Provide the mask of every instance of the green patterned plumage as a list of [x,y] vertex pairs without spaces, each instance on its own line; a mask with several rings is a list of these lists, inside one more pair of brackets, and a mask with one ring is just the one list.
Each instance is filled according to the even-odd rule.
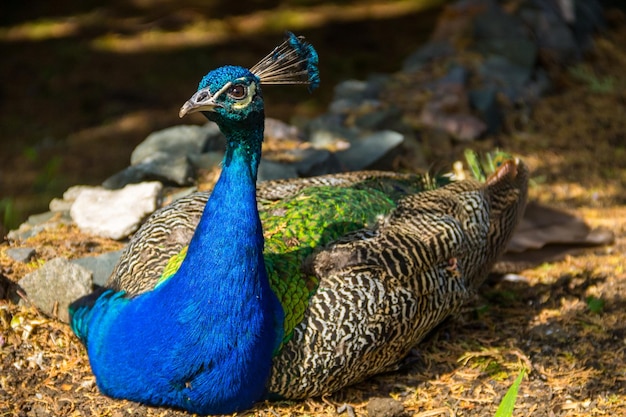
[[[290,339],[294,328],[302,319],[309,300],[319,283],[317,277],[302,270],[302,264],[315,250],[351,232],[372,227],[380,217],[384,216],[396,208],[397,200],[402,197],[436,187],[448,181],[445,177],[441,177],[438,183],[420,175],[408,175],[378,176],[371,172],[369,177],[348,186],[320,185],[301,189],[298,193],[290,197],[277,200],[259,200],[260,216],[263,225],[265,242],[264,256],[270,284],[283,306],[285,312],[284,331],[284,343]],[[175,273],[186,255],[186,246],[181,251],[170,258],[158,282],[161,283]]]

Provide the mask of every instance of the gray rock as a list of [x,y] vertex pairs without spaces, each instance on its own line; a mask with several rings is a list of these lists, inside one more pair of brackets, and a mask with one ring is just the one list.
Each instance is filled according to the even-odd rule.
[[431,41],[421,47],[406,58],[403,64],[402,71],[408,73],[420,71],[424,65],[430,62],[450,57],[455,53],[454,47],[447,41]]
[[24,247],[26,248],[8,248],[5,252],[5,254],[15,261],[25,263],[31,260],[32,257],[34,256],[36,252],[34,248]]
[[368,401],[366,408],[368,417],[404,417],[408,415],[404,408],[403,404],[400,402],[391,398],[378,397],[374,397]]
[[7,235],[8,239],[14,241],[23,241],[31,237],[36,235],[42,231],[63,224],[71,223],[71,219],[67,212],[44,212],[46,213],[37,214],[29,216],[28,220],[20,225],[18,229],[10,231]]
[[329,150],[309,148],[309,149],[298,150],[301,154],[299,162],[295,163],[295,169],[299,177],[307,177],[341,172],[341,168],[339,162],[332,152],[327,151]]
[[122,189],[113,191],[97,187],[85,190],[76,198],[70,213],[72,218],[80,229],[84,232],[100,236],[119,240],[125,238],[137,229],[143,219],[157,208],[157,202],[162,186],[158,181],[138,184],[128,185]]
[[367,82],[359,80],[346,80],[336,85],[334,89],[334,97],[338,99],[359,100],[366,97],[370,94],[369,90],[369,86]]
[[181,125],[165,129],[152,133],[140,144],[136,147],[131,156],[131,165],[136,165],[148,159],[153,161],[156,154],[161,155],[165,154],[171,160],[193,154],[199,154],[207,150],[209,141],[221,135],[217,126],[213,123],[209,123],[202,126],[190,125]]
[[119,189],[127,185],[148,181],[160,181],[166,183],[171,183],[181,186],[189,185],[193,183],[193,168],[187,156],[183,155],[173,156],[161,151],[153,153],[153,154],[136,165],[132,165],[105,180],[102,185],[106,188],[114,190]]
[[210,169],[218,165],[223,160],[224,156],[224,151],[212,151],[196,155],[189,155],[189,159],[192,165],[196,169]]
[[123,251],[124,250],[117,250],[119,251],[110,252],[99,255],[98,256],[86,257],[73,260],[72,263],[79,265],[92,273],[93,279],[93,284],[101,286],[105,285],[115,266],[119,260]]
[[437,80],[437,86],[439,89],[450,90],[450,89],[455,90],[459,89],[464,88],[467,83],[469,77],[469,73],[467,69],[462,66],[458,65],[453,65],[447,72],[444,76]]
[[503,92],[508,97],[513,101],[517,101],[524,97],[524,90],[530,81],[533,74],[533,69],[517,65],[502,57],[498,56],[490,56],[483,61],[479,68],[479,73],[483,79],[485,84],[498,86],[499,90]]
[[521,4],[517,14],[533,34],[535,40],[541,52],[542,58],[548,58],[550,62],[566,66],[572,64],[581,59],[583,53],[592,43],[592,35],[598,30],[605,26],[603,6],[596,0],[572,1],[573,10],[562,9],[544,0],[527,0]]
[[377,163],[394,150],[398,148],[404,141],[404,136],[397,132],[388,130],[374,133],[357,140],[351,141],[351,145],[349,149],[339,152],[335,154],[342,168],[347,171],[360,170],[368,168],[373,168]]
[[291,164],[280,163],[263,159],[262,159],[259,165],[258,173],[257,178],[257,182],[280,179],[293,178],[299,177],[295,166]]
[[383,106],[385,105],[379,107],[374,111],[364,114],[358,116],[355,121],[356,126],[361,129],[371,131],[387,129],[395,126],[400,122],[402,115],[398,109],[392,106]]
[[480,114],[487,125],[487,133],[495,133],[501,126],[503,117],[497,101],[497,89],[492,86],[469,91],[469,97],[470,103]]
[[267,117],[265,120],[264,135],[265,138],[270,138],[276,140],[295,140],[297,141],[301,139],[301,133],[297,127],[291,125],[279,120]]
[[68,307],[71,302],[91,292],[92,288],[92,275],[90,271],[63,258],[56,258],[47,262],[40,268],[21,279],[18,284],[24,291],[28,300],[45,313],[51,316],[57,315],[59,319],[65,322],[69,321]]
[[37,226],[45,224],[47,222],[52,219],[55,215],[55,213],[49,211],[49,212],[40,213],[38,214],[30,215],[27,220],[27,223],[32,226]]

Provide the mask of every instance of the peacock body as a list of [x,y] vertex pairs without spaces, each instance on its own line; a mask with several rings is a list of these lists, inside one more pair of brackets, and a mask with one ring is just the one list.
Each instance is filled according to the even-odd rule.
[[156,212],[133,237],[107,284],[108,290],[95,300],[74,305],[72,327],[85,343],[99,388],[107,395],[158,405],[169,405],[204,414],[225,413],[248,408],[255,402],[267,397],[298,398],[327,394],[380,372],[391,370],[431,329],[460,308],[474,292],[510,238],[526,203],[527,171],[522,162],[507,157],[489,178],[448,183],[447,179],[434,180],[424,176],[372,171],[255,184],[263,134],[263,104],[260,83],[307,83],[317,86],[317,56],[311,46],[293,35],[251,70],[226,66],[210,72],[201,82],[198,90],[181,109],[181,115],[198,110],[217,123],[228,140],[221,176],[211,193],[194,193]]

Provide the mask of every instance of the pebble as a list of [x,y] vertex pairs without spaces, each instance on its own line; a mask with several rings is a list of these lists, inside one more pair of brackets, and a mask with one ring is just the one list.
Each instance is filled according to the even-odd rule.
[[408,415],[404,408],[403,404],[400,402],[391,398],[379,397],[375,397],[370,399],[366,407],[367,413],[369,417],[404,417]]
[[298,177],[296,167],[291,164],[281,163],[262,159],[259,165],[257,178],[257,182],[279,179],[296,178]]
[[119,251],[110,252],[95,256],[81,258],[73,260],[72,263],[79,265],[92,273],[93,277],[93,285],[104,286],[106,283],[122,254],[123,250],[117,250]]
[[194,171],[188,156],[182,155],[170,155],[162,151],[159,151],[154,153],[149,157],[134,165],[132,165],[108,178],[102,184],[104,188],[115,190],[122,188],[130,184],[135,184],[148,181],[159,181],[167,184],[171,184],[180,186],[191,185],[194,180]]
[[6,255],[15,261],[24,263],[29,262],[36,252],[34,248],[26,247],[19,248],[8,248],[5,252]]
[[18,229],[10,231],[7,235],[7,239],[14,241],[23,241],[39,233],[44,230],[56,227],[61,224],[68,224],[72,221],[67,212],[60,213],[56,212],[45,212],[43,213],[29,216],[28,220],[20,225]]
[[152,133],[133,150],[131,157],[131,165],[136,165],[148,160],[153,161],[156,155],[167,155],[173,159],[180,157],[184,157],[191,154],[199,154],[205,151],[208,143],[212,139],[221,136],[219,129],[214,123],[208,123],[202,126],[192,125],[180,125],[157,131]]
[[143,220],[157,208],[157,202],[163,185],[158,182],[147,182],[145,183],[129,185],[119,190],[107,190],[101,187],[95,187],[85,190],[79,194],[72,206],[70,213],[73,220],[83,232],[103,237],[119,240],[128,236],[138,228]]
[[342,168],[347,171],[362,170],[362,169],[373,168],[375,164],[401,145],[404,140],[404,136],[400,133],[388,130],[374,133],[352,142],[350,148],[344,151],[338,152],[335,154]]
[[90,293],[92,289],[92,275],[90,271],[63,258],[55,258],[45,263],[42,267],[19,280],[18,284],[25,293],[27,300],[31,302],[38,308],[46,314],[52,316],[56,315],[61,321],[69,322],[68,306],[71,302]]

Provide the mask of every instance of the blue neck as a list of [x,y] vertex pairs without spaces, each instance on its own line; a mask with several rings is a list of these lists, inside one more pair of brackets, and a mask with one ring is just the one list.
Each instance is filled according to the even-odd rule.
[[191,241],[185,259],[176,274],[155,289],[132,299],[106,296],[88,313],[91,317],[87,344],[91,363],[99,388],[110,396],[129,399],[149,404],[175,406],[200,414],[224,414],[249,408],[265,394],[265,385],[271,370],[273,353],[282,337],[284,312],[277,298],[270,288],[263,257],[263,235],[256,202],[256,174],[260,157],[263,128],[262,120],[246,130],[236,131],[220,125],[228,140],[222,174],[214,189]]
[[[215,275],[214,271],[222,271],[227,274],[231,274],[234,268],[241,275],[240,279],[256,281],[251,287],[263,286],[260,281],[267,281],[263,256],[263,233],[257,209],[256,194],[256,182],[263,131],[262,127],[244,132],[226,132],[227,146],[220,177],[212,192],[188,249],[188,253],[177,274],[169,280],[177,291],[183,286],[206,285],[206,281],[215,281],[209,290],[213,292],[214,288],[227,287],[222,289],[240,293],[242,282],[231,282]],[[246,141],[242,140],[242,136],[247,136]],[[245,264],[247,273],[242,269]]]

